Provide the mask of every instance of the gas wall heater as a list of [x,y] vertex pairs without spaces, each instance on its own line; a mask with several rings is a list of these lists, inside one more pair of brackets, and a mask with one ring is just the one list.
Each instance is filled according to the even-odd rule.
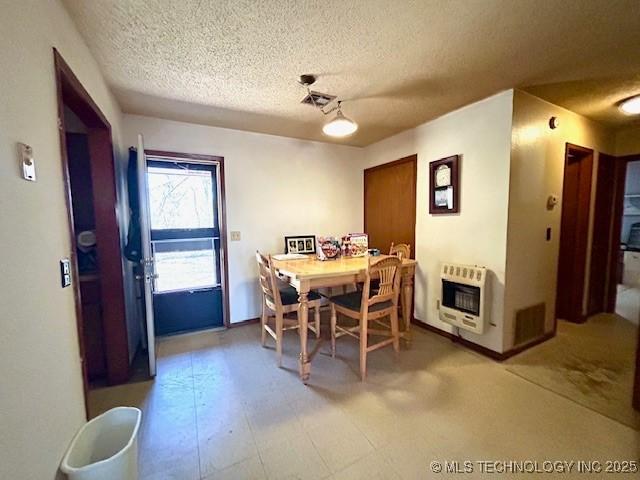
[[485,327],[485,290],[487,270],[483,267],[445,263],[441,268],[442,293],[439,317],[441,321],[478,334],[483,334]]

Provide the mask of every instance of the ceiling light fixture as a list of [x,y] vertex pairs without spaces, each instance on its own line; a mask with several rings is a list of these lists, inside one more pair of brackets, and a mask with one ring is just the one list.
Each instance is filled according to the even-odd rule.
[[354,121],[344,115],[341,110],[341,101],[337,100],[337,104],[328,110],[324,109],[330,106],[336,97],[325,93],[311,91],[309,87],[316,82],[316,75],[306,74],[300,76],[298,83],[307,89],[307,95],[301,102],[313,106],[321,111],[324,115],[328,115],[336,111],[335,117],[331,120],[324,124],[322,129],[324,134],[332,137],[341,138],[349,136],[358,131],[358,124]]
[[324,125],[322,130],[326,135],[334,137],[345,137],[353,134],[358,128],[358,124],[352,120],[344,116],[341,111],[340,101],[338,101],[336,116]]
[[620,103],[619,107],[622,112],[628,115],[640,114],[640,95],[636,95],[625,100]]

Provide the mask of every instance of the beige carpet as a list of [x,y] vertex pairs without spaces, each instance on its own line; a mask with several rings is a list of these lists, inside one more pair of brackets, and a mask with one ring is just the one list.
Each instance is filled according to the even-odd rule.
[[559,320],[556,337],[506,361],[507,370],[529,381],[570,399],[586,407],[640,431],[640,412],[634,410],[631,405],[636,342],[638,337],[636,325],[617,315],[611,314],[601,314],[591,318],[584,324],[574,324]]

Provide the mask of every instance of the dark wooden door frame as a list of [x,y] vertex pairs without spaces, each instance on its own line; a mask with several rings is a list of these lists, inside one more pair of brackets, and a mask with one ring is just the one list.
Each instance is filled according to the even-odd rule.
[[115,162],[110,124],[58,51],[54,47],[53,51],[57,98],[59,139],[67,207],[71,248],[70,256],[73,272],[77,327],[79,339],[86,409],[87,403],[88,382],[83,337],[83,321],[73,212],[71,187],[65,134],[64,111],[65,105],[75,113],[88,128],[88,139],[94,194],[98,259],[111,259],[100,263],[100,271],[104,325],[103,329],[107,367],[107,379],[110,384],[124,383],[129,377],[129,355],[120,238],[118,221],[116,213],[117,198],[116,189]]
[[588,288],[587,317],[603,312],[610,311],[609,306],[610,287],[611,275],[616,272],[611,267],[611,256],[617,257],[619,237],[615,237],[614,228],[616,208],[614,199],[616,190],[618,164],[620,163],[616,157],[599,152],[596,173],[594,213],[593,217],[592,240],[590,256],[590,268]]
[[621,237],[622,221],[624,205],[624,195],[626,179],[627,164],[632,161],[640,160],[640,154],[634,155],[616,157],[615,176],[615,181],[613,187],[613,200],[614,204],[612,218],[611,241],[610,239],[609,267],[607,301],[607,312],[615,312],[617,296],[618,260],[618,255],[621,243]]
[[147,149],[145,149],[145,155],[150,156],[166,158],[178,161],[195,162],[218,165],[219,169],[219,188],[218,197],[220,201],[220,210],[218,214],[222,256],[221,261],[223,274],[222,275],[223,317],[223,321],[226,328],[230,328],[231,324],[230,313],[228,262],[227,229],[226,226],[226,208],[225,185],[224,157],[220,156],[184,153]]
[[[560,289],[571,289],[569,293],[569,316],[564,320],[581,323],[587,319],[583,314],[583,306],[585,291],[584,281],[586,269],[590,208],[593,161],[594,150],[572,144],[566,143],[565,151],[560,238],[556,292],[555,321],[554,329],[556,328],[560,302]],[[570,234],[565,229],[565,208],[567,180],[567,168],[572,152],[581,156],[580,161],[584,161],[580,168],[584,169],[585,177],[580,176],[578,188],[579,205],[583,205],[577,221],[575,242],[572,249],[575,253],[577,261],[569,263],[567,257],[562,255],[563,238]],[[571,281],[564,285],[561,281],[563,273],[571,268],[571,278],[580,281]]]
[[[416,181],[416,189],[417,187],[417,153],[409,156],[401,158],[397,160],[378,165],[365,169],[363,175],[363,200],[364,205],[363,209],[364,219],[364,231],[367,232],[367,204],[366,200],[367,196],[367,186],[366,177],[367,173],[395,166],[404,163],[413,162],[413,174]],[[414,202],[412,209],[411,216],[414,220],[413,236],[411,246],[411,254],[412,258],[415,258],[416,245],[415,242],[415,230],[416,208],[416,202]],[[387,253],[386,251],[381,253]]]

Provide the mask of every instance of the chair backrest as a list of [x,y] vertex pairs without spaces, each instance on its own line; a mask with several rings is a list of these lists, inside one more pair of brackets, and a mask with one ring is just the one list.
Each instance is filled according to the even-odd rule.
[[[369,257],[369,262],[365,281],[363,287],[363,300],[361,306],[361,311],[368,310],[368,307],[381,302],[391,301],[394,306],[397,306],[400,286],[400,268],[403,260],[396,256],[390,256],[388,257]],[[370,297],[370,282],[372,277],[379,279],[379,287],[377,293]]]
[[397,245],[392,242],[389,253],[389,255],[394,255],[401,259],[406,259],[410,258],[410,252],[411,248],[409,244],[397,244]]
[[280,292],[277,286],[276,278],[271,256],[265,256],[258,251],[256,251],[256,258],[259,270],[259,283],[266,302],[269,307],[273,309],[282,305],[280,296]]

